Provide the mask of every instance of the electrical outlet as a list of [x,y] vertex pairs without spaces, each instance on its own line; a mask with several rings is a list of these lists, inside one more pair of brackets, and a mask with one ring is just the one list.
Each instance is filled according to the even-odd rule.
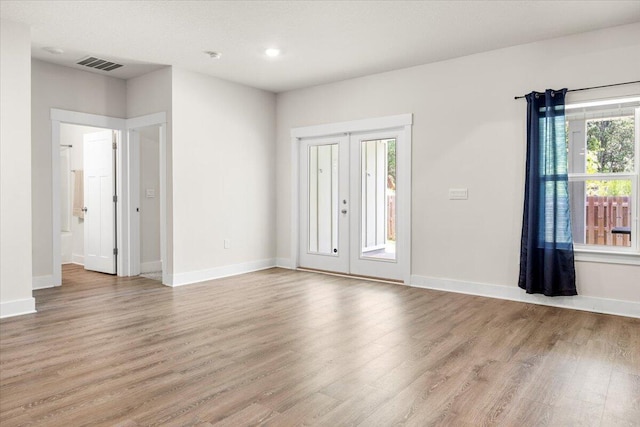
[[449,189],[449,200],[467,200],[468,198],[468,189],[464,188],[465,189]]
[[231,246],[230,239],[224,239],[224,247],[225,249],[229,249]]

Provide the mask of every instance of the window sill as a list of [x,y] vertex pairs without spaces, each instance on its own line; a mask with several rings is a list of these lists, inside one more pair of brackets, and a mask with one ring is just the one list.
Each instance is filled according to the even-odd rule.
[[640,265],[640,253],[634,252],[624,252],[602,251],[587,249],[574,249],[574,258],[576,262],[591,262],[615,264],[634,265]]

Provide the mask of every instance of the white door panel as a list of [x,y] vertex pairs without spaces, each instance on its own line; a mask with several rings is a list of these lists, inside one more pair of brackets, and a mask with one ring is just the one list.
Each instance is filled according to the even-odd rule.
[[301,187],[299,260],[302,267],[345,273],[348,273],[348,219],[347,210],[348,164],[343,159],[348,157],[348,148],[345,136],[303,141],[300,148]]
[[115,192],[113,143],[113,131],[108,130],[84,135],[84,197],[86,210],[84,217],[85,269],[112,274],[116,274],[116,267],[114,250],[115,246],[115,204],[113,200]]

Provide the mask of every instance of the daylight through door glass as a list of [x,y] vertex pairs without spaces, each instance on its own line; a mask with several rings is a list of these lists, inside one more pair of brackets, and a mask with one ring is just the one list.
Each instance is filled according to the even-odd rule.
[[332,255],[338,254],[338,157],[338,144],[309,146],[308,159],[309,163],[308,174],[309,213],[308,215],[309,245],[308,249],[309,253]]
[[389,260],[396,260],[396,139],[391,139],[362,141],[360,149],[361,153],[361,225],[360,229],[361,245],[361,257]]

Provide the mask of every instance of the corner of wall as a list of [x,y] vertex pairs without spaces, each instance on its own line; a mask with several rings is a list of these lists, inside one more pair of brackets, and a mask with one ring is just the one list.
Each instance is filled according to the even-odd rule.
[[0,304],[0,317],[6,317],[35,311],[35,301],[32,296],[32,265],[31,148],[31,43],[29,26],[3,20],[0,26],[0,126],[0,206],[2,210],[0,217]]

